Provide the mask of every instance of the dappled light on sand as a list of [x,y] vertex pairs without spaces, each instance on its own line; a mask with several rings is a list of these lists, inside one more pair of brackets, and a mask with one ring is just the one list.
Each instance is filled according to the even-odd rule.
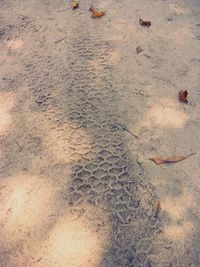
[[173,100],[165,99],[151,106],[146,112],[146,113],[140,123],[139,122],[140,126],[150,128],[150,127],[171,128],[182,128],[187,122],[189,118],[189,117],[185,112],[181,106]]
[[11,110],[14,106],[15,100],[15,95],[14,93],[6,92],[0,92],[0,135],[4,134],[8,129],[12,122],[10,112]]
[[195,37],[193,32],[191,30],[189,26],[182,26],[177,29],[173,30],[172,30],[168,33],[167,38],[168,36],[169,40],[178,44],[182,45],[184,44],[186,39],[191,39]]
[[182,241],[184,242],[188,236],[188,234],[192,234],[191,233],[194,228],[192,223],[185,221],[187,222],[182,222],[175,224],[167,225],[164,227],[164,231],[166,238],[170,239],[171,240],[178,241],[176,240]]
[[183,192],[178,196],[171,197],[167,197],[161,200],[162,202],[162,209],[167,215],[170,219],[170,222],[164,226],[164,233],[166,237],[167,238],[171,240],[182,242],[185,242],[187,238],[191,235],[193,230],[194,230],[194,226],[193,222],[190,218],[189,213],[188,213],[190,209],[195,209],[196,205],[195,200],[191,193],[185,190],[183,190]]
[[0,248],[2,252],[10,251],[9,257],[5,256],[2,262],[3,266],[12,266],[19,267],[23,266],[62,267],[93,267],[98,266],[102,259],[108,240],[109,227],[108,220],[104,212],[99,208],[86,204],[82,204],[73,209],[67,206],[60,194],[61,189],[58,188],[49,183],[47,177],[25,176],[20,176],[1,178],[0,183],[0,199],[1,203],[0,212]]
[[33,176],[12,176],[14,177],[1,178],[0,183],[0,199],[1,203],[0,214],[0,220],[1,230],[3,234],[4,239],[10,242],[14,242],[23,236],[24,232],[29,231],[37,225],[37,234],[45,219],[52,213],[53,199],[55,194],[55,190],[49,186],[46,180],[42,178]]
[[181,5],[170,3],[169,6],[170,11],[177,14],[178,15],[184,14],[188,14],[191,13],[191,9],[189,8],[179,6]]
[[176,196],[172,197],[174,196],[167,197],[163,199],[162,200],[162,207],[163,209],[168,215],[172,220],[182,219],[186,213],[188,208],[194,208],[196,204],[195,201],[195,200],[191,193],[184,190],[180,195]]
[[[103,58],[99,57],[100,58],[95,58],[90,60],[89,63],[89,65],[95,69],[95,71],[99,72],[103,70],[104,68],[105,70],[105,65],[103,61]],[[110,52],[109,58],[109,62],[112,64],[117,64],[121,60],[121,56],[118,52],[114,51]]]
[[[66,163],[71,163],[71,162],[80,160],[82,156],[82,154],[86,154],[88,151],[90,146],[90,142],[87,136],[84,131],[85,130],[79,129],[71,133],[66,131],[69,130],[68,129],[66,124],[66,130],[65,132],[60,132],[60,133],[53,129],[49,131],[44,139],[44,148],[53,159],[57,161],[62,160]],[[72,141],[77,142],[79,141],[79,137],[83,142],[83,143],[79,145],[79,148],[77,153],[70,145]],[[77,146],[78,148],[78,143]]]
[[44,153],[53,160],[57,162],[61,160],[65,163],[72,163],[77,161],[81,159],[84,154],[86,158],[91,159],[91,153],[87,153],[91,150],[91,144],[92,142],[85,129],[83,128],[77,123],[69,121],[62,122],[62,127],[56,127],[54,121],[56,121],[55,112],[54,110],[48,110],[45,115],[47,119],[45,121],[41,127],[45,134],[43,138],[43,145]]
[[18,40],[12,40],[8,41],[7,46],[8,48],[12,50],[16,50],[22,48],[24,43],[21,39],[16,39]]
[[[52,266],[67,267],[92,267],[99,266],[102,256],[103,251],[107,237],[107,232],[102,229],[106,228],[101,226],[101,230],[96,224],[95,220],[92,216],[92,212],[89,216],[90,218],[86,217],[83,211],[77,216],[71,213],[59,220],[50,234],[48,240],[44,244],[42,249],[42,253],[39,257],[43,258],[38,266],[47,266],[54,267]],[[103,222],[103,217],[101,217],[101,218]],[[98,210],[93,212],[98,212]]]

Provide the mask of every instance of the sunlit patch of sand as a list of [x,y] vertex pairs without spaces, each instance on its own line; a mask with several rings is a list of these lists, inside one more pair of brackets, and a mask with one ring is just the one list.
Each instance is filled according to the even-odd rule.
[[125,38],[125,34],[122,35],[121,33],[113,33],[112,36],[109,37],[109,40],[114,41],[118,41],[116,42],[120,41],[123,41]]
[[191,193],[184,190],[181,195],[180,195],[176,197],[169,196],[171,197],[167,197],[161,200],[162,204],[162,210],[166,212],[170,218],[172,220],[176,221],[176,220],[184,218],[185,215],[188,208],[196,207],[195,206],[195,202],[194,198]]
[[165,99],[151,106],[144,116],[144,118],[138,124],[142,127],[152,127],[154,126],[162,128],[181,128],[185,125],[189,118],[189,117],[185,112],[181,106],[177,103],[171,100]]
[[98,72],[102,71],[105,66],[105,64],[102,64],[104,60],[105,59],[98,58],[96,59],[94,59],[90,60],[88,64],[93,68],[96,69],[94,70]]
[[36,131],[40,132],[40,136],[42,136],[42,152],[45,158],[54,165],[62,163],[63,164],[70,164],[78,161],[83,158],[89,160],[95,158],[97,154],[94,153],[94,149],[91,149],[93,143],[85,128],[81,126],[78,122],[71,121],[60,112],[60,110],[49,109],[45,112],[41,113],[26,112],[26,124],[31,125],[33,129],[36,128]]
[[0,63],[2,63],[7,59],[6,55],[0,55]]
[[8,129],[12,122],[10,112],[13,107],[14,107],[15,99],[16,98],[14,93],[0,92],[0,135],[4,134]]
[[92,155],[89,155],[89,151],[91,151],[91,141],[88,135],[84,129],[78,123],[74,122],[63,122],[59,129],[56,127],[57,123],[54,113],[49,120],[47,113],[47,118],[46,122],[41,125],[42,129],[45,131],[45,135],[43,139],[44,151],[45,154],[50,156],[56,162],[61,160],[66,163],[71,163],[77,161],[81,159],[84,154],[86,158],[91,159]]
[[191,233],[193,229],[193,224],[190,222],[181,222],[183,223],[169,225],[165,226],[164,227],[164,233],[166,237],[167,238],[171,240],[177,241],[177,240],[181,241],[185,241],[187,238],[190,233],[191,235]]
[[187,25],[185,26],[177,28],[179,29],[171,30],[167,36],[167,39],[168,37],[169,41],[171,41],[182,44],[183,43],[187,41],[185,40],[191,39],[195,37],[194,34]]
[[[137,31],[137,27],[131,24],[129,26],[125,20],[119,18],[116,24],[111,22],[108,29],[107,28],[108,33],[107,31],[108,40],[112,42],[112,41],[116,41],[119,42],[124,41],[124,40],[126,37],[131,38]],[[113,12],[112,16],[116,16],[116,11],[113,11]],[[109,13],[110,15],[110,12]]]
[[93,5],[99,9],[103,9],[103,11],[106,11],[106,9],[108,6],[110,1],[106,0],[102,1],[100,1],[98,5]]
[[137,28],[136,26],[131,24],[129,25],[126,20],[120,20],[119,18],[118,22],[112,25],[113,30],[117,31],[121,33],[132,34],[137,32]]
[[16,40],[12,40],[8,41],[7,46],[8,48],[12,50],[16,50],[22,48],[24,44],[24,42],[20,39]]
[[[33,176],[17,176],[15,177],[1,178],[0,183],[0,200],[1,204],[0,211],[0,247],[2,252],[11,251],[10,255],[5,255],[5,261],[7,266],[12,266],[19,267],[23,266],[52,267],[56,266],[63,267],[90,267],[99,266],[102,259],[103,254],[107,247],[109,230],[109,225],[107,216],[101,209],[84,203],[73,209],[66,207],[65,203],[57,202],[56,189],[51,187],[46,179]],[[61,206],[63,206],[62,213],[58,213]]]
[[39,177],[31,176],[12,176],[14,177],[0,178],[0,200],[1,204],[0,211],[1,239],[3,236],[3,239],[11,244],[18,240],[26,233],[35,227],[37,227],[37,231],[33,233],[37,235],[41,226],[52,211],[54,197],[56,190],[52,188],[48,184],[46,178],[45,180]]
[[70,218],[67,218],[66,222],[60,223],[54,230],[50,237],[49,242],[48,257],[49,255],[50,264],[55,264],[59,263],[58,266],[83,266],[87,267],[91,266],[95,266],[100,260],[98,251],[101,246],[101,242],[95,234],[89,229],[85,225],[75,221],[70,220]]
[[120,61],[121,57],[120,53],[116,51],[113,51],[110,55],[110,57],[109,58],[112,63],[118,63],[116,62]]
[[171,4],[173,3],[169,4],[169,8],[171,12],[178,14],[176,15],[185,14],[189,14],[191,13],[191,9],[190,8],[186,8],[182,7],[177,4]]
[[[65,132],[58,133],[56,130],[50,130],[48,133],[46,138],[44,138],[44,147],[48,152],[49,153],[50,152],[51,157],[57,161],[62,160],[66,163],[70,163],[81,159],[83,155],[90,151],[90,147],[91,145],[86,133],[81,129],[76,129],[76,132],[67,132],[67,126]],[[79,144],[77,143],[79,139],[83,142]]]
[[[107,65],[104,61],[105,61],[104,58],[98,57],[100,58],[94,58],[94,59],[89,61],[89,65],[93,67],[97,72],[99,72],[104,69]],[[107,59],[108,60],[108,64],[111,63],[111,64],[116,63],[118,63],[121,58],[120,53],[116,51],[112,51],[109,55]]]
[[102,256],[103,252],[106,247],[108,236],[108,226],[107,219],[105,215],[101,210],[96,207],[90,207],[82,205],[82,208],[79,213],[75,213],[74,211],[70,212],[65,216],[59,220],[57,222],[54,229],[53,229],[48,238],[44,243],[39,252],[37,258],[43,258],[37,266],[47,266],[54,267],[52,266],[67,267],[92,267],[99,266]]
[[194,198],[191,192],[190,192],[186,189],[184,189],[181,193],[176,196],[173,196],[169,195],[169,196],[162,199],[162,197],[160,200],[162,213],[163,211],[167,216],[169,218],[167,222],[163,225],[163,232],[164,236],[166,239],[179,244],[183,249],[184,245],[184,244],[190,240],[194,230],[195,226],[195,220],[192,219],[189,215],[189,211],[192,209],[196,209],[196,203]]

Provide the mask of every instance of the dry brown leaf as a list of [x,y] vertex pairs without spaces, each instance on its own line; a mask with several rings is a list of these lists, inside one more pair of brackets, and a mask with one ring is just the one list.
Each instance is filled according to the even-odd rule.
[[105,15],[105,12],[101,11],[97,12],[99,11],[96,11],[92,13],[92,18],[99,18]]
[[74,11],[75,9],[79,8],[79,3],[76,1],[71,1],[71,6]]
[[92,18],[99,18],[105,15],[105,12],[103,11],[98,11],[95,9],[93,9],[95,8],[91,5],[90,9],[88,10],[92,12],[92,16],[91,14]]
[[159,157],[148,158],[156,164],[159,165],[159,164],[172,163],[176,163],[186,159],[187,158],[197,153],[192,153],[186,156],[173,156],[169,158],[165,159],[162,158],[158,156]]
[[145,21],[142,19],[140,19],[139,22],[140,25],[143,26],[150,27],[151,25],[151,21]]
[[186,90],[181,90],[179,93],[179,101],[181,102],[188,103],[187,97],[188,95],[188,91]]

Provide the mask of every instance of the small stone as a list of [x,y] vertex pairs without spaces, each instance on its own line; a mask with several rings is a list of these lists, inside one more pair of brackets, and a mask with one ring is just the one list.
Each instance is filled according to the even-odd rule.
[[136,49],[137,54],[138,53],[141,53],[143,50],[139,45]]
[[168,21],[172,21],[174,19],[172,18],[174,17],[170,16],[165,19]]

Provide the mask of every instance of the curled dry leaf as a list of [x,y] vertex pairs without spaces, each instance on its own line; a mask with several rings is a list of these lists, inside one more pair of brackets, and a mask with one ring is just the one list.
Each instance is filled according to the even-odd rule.
[[98,11],[91,5],[90,9],[88,10],[91,11],[92,15],[91,14],[92,18],[99,18],[105,15],[105,12],[103,11]]
[[179,93],[179,101],[184,103],[188,103],[187,97],[188,95],[188,91],[186,90],[181,90]]
[[71,1],[71,6],[74,11],[75,9],[79,8],[79,3],[76,1]]
[[192,153],[186,156],[174,156],[164,159],[158,156],[159,157],[148,158],[156,164],[159,165],[159,164],[172,163],[176,163],[186,159],[187,158],[197,153]]
[[151,21],[145,21],[142,19],[140,19],[139,22],[140,25],[143,26],[150,27],[151,25]]

